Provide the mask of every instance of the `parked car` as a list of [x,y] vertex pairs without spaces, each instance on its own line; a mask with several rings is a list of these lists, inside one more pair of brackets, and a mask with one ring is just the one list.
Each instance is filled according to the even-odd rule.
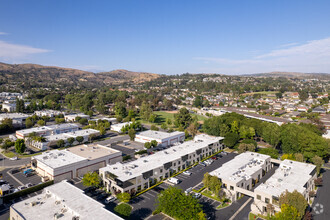
[[0,180],[0,185],[8,184],[6,183],[8,182],[4,180]]
[[18,157],[13,157],[9,158],[9,160],[13,160],[14,162],[14,160],[18,160]]
[[28,188],[25,186],[20,186],[19,185],[18,190],[22,190]]
[[13,193],[20,191],[16,188],[15,188],[10,191]]
[[192,187],[189,187],[189,188],[185,190],[185,194],[188,195],[191,191],[192,193]]
[[207,165],[203,162],[198,163],[200,164],[200,165],[205,167]]
[[211,159],[216,160],[217,160],[217,157],[216,156],[212,156]]
[[108,195],[105,193],[103,193],[99,195],[95,198],[98,200],[102,200],[105,199]]
[[227,155],[229,153],[222,151],[221,154],[223,155]]
[[190,176],[192,173],[189,171],[184,171],[183,174],[186,175]]
[[164,189],[158,186],[157,186],[153,188],[153,190],[159,193],[163,191]]
[[179,184],[180,180],[179,182],[179,179],[172,177],[168,179],[168,182],[175,184]]
[[21,171],[17,169],[13,169],[11,172],[11,174],[15,174],[20,172]]
[[26,173],[25,176],[28,177],[33,176],[35,174],[32,172],[28,172],[30,173]]
[[27,183],[25,186],[28,188],[33,186],[33,184],[31,183]]
[[199,193],[194,193],[193,197],[197,199],[199,199],[201,196],[201,194]]
[[33,172],[33,170],[31,169],[27,169],[23,171],[23,174],[25,174]]
[[105,203],[107,204],[111,202],[114,202],[116,199],[117,198],[113,196],[109,196],[109,197],[105,199]]

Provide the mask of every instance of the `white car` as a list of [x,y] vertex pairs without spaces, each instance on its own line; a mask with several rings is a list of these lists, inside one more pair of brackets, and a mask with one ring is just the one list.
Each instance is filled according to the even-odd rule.
[[194,198],[199,199],[201,196],[201,194],[199,193],[195,193],[193,196]]
[[28,188],[33,186],[33,184],[31,183],[27,183],[25,186]]
[[25,186],[20,186],[19,185],[18,190],[22,190],[28,188]]
[[179,184],[179,179],[172,177],[168,179],[168,182],[175,184]]
[[105,199],[105,203],[108,204],[111,202],[114,202],[116,199],[117,198],[113,196],[109,196],[109,197]]
[[189,188],[185,190],[185,194],[188,195],[191,191],[192,193],[192,187]]
[[8,159],[13,161],[15,160],[18,160],[18,157],[13,157]]
[[192,173],[189,171],[184,171],[183,174],[186,175],[190,176]]

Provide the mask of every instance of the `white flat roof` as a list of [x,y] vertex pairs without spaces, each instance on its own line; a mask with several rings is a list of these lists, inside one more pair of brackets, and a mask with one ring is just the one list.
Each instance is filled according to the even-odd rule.
[[[105,219],[118,220],[122,218],[109,211],[105,209],[103,204],[100,203],[88,196],[80,189],[65,181],[61,182],[45,188],[41,194],[32,197],[17,203],[13,204],[11,207],[14,209],[24,217],[24,219],[30,220],[41,219],[54,219],[54,214],[63,214],[59,219],[68,220],[72,220],[76,215],[81,220],[92,220]],[[31,204],[35,202],[35,206]]]
[[210,175],[216,176],[222,180],[226,180],[232,182],[237,183],[244,179],[246,180],[251,178],[251,176],[259,170],[262,169],[262,165],[264,164],[267,159],[270,159],[270,156],[253,152],[246,152],[236,156],[235,158],[222,165],[221,167],[211,172],[210,171]]
[[84,130],[79,130],[71,132],[64,133],[53,135],[45,136],[46,140],[49,141],[54,141],[62,139],[65,140],[71,137],[77,138],[75,137],[80,136],[84,136],[92,134],[96,134],[100,132],[99,131],[94,129],[82,129]]
[[87,159],[83,157],[77,155],[71,152],[64,150],[53,150],[51,151],[43,152],[41,155],[33,156],[32,159],[35,159],[54,169],[71,164],[78,162],[80,162],[86,160],[87,163]]
[[184,135],[186,134],[183,132],[176,131],[171,133],[158,131],[151,130],[147,130],[147,131],[140,132],[136,134],[136,136],[147,137],[145,138],[161,140],[177,136]]
[[22,119],[20,118],[25,118],[29,117],[29,115],[21,113],[2,113],[1,115],[0,113],[0,118],[1,120],[5,118],[15,119],[17,118]]
[[133,122],[123,122],[125,123],[120,123],[111,125],[111,127],[113,127],[122,128],[122,127],[132,123]]
[[35,132],[40,132],[44,131],[49,130],[49,131],[57,129],[65,129],[78,128],[79,126],[75,124],[71,123],[66,123],[62,124],[54,125],[38,127],[16,131],[22,134],[27,134]]
[[161,151],[149,156],[141,158],[131,162],[123,164],[118,163],[111,165],[107,165],[106,167],[99,169],[104,171],[108,171],[116,175],[119,180],[124,181],[140,176],[146,172],[162,166],[166,163],[179,159],[183,156],[190,154],[198,150],[223,139],[223,137],[214,137],[203,134],[195,136],[194,140],[185,142],[182,144],[176,145],[168,149]]
[[310,175],[316,167],[315,165],[294,161],[288,160],[284,160],[280,165],[280,166],[270,178],[266,182],[259,185],[255,190],[255,192],[260,191],[277,197],[287,190],[290,192],[296,190],[302,194],[305,190],[304,186],[306,183],[312,176]]

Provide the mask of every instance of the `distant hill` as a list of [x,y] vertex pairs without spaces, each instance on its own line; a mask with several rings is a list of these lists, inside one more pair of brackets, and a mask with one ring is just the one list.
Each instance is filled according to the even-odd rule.
[[0,84],[27,84],[31,85],[54,86],[58,87],[69,86],[92,87],[98,87],[108,85],[115,85],[121,83],[139,83],[157,78],[161,75],[156,74],[135,72],[124,70],[116,70],[108,72],[96,73],[75,69],[50,66],[45,66],[34,64],[10,64],[0,63]]
[[265,77],[277,77],[294,78],[309,78],[326,79],[330,79],[330,74],[326,73],[310,73],[292,72],[270,72],[268,73],[249,74],[244,75],[242,76],[246,76]]

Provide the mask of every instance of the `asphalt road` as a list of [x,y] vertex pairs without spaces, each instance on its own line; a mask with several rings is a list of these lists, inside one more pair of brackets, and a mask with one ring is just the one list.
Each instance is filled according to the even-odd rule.
[[316,198],[315,199],[312,206],[313,210],[312,215],[313,213],[313,219],[316,220],[326,220],[330,219],[330,198],[329,194],[330,180],[330,169],[322,169],[323,175],[323,186],[319,187]]
[[1,153],[0,156],[0,167],[4,168],[9,167],[18,167],[24,165],[29,164],[31,160],[30,157],[24,158],[19,159],[14,161],[10,160],[2,155]]
[[109,139],[108,139],[101,141],[94,142],[94,144],[109,145],[110,145],[114,143],[121,142],[125,140],[129,140],[130,139],[128,135],[119,135],[121,136],[116,136],[112,137]]

